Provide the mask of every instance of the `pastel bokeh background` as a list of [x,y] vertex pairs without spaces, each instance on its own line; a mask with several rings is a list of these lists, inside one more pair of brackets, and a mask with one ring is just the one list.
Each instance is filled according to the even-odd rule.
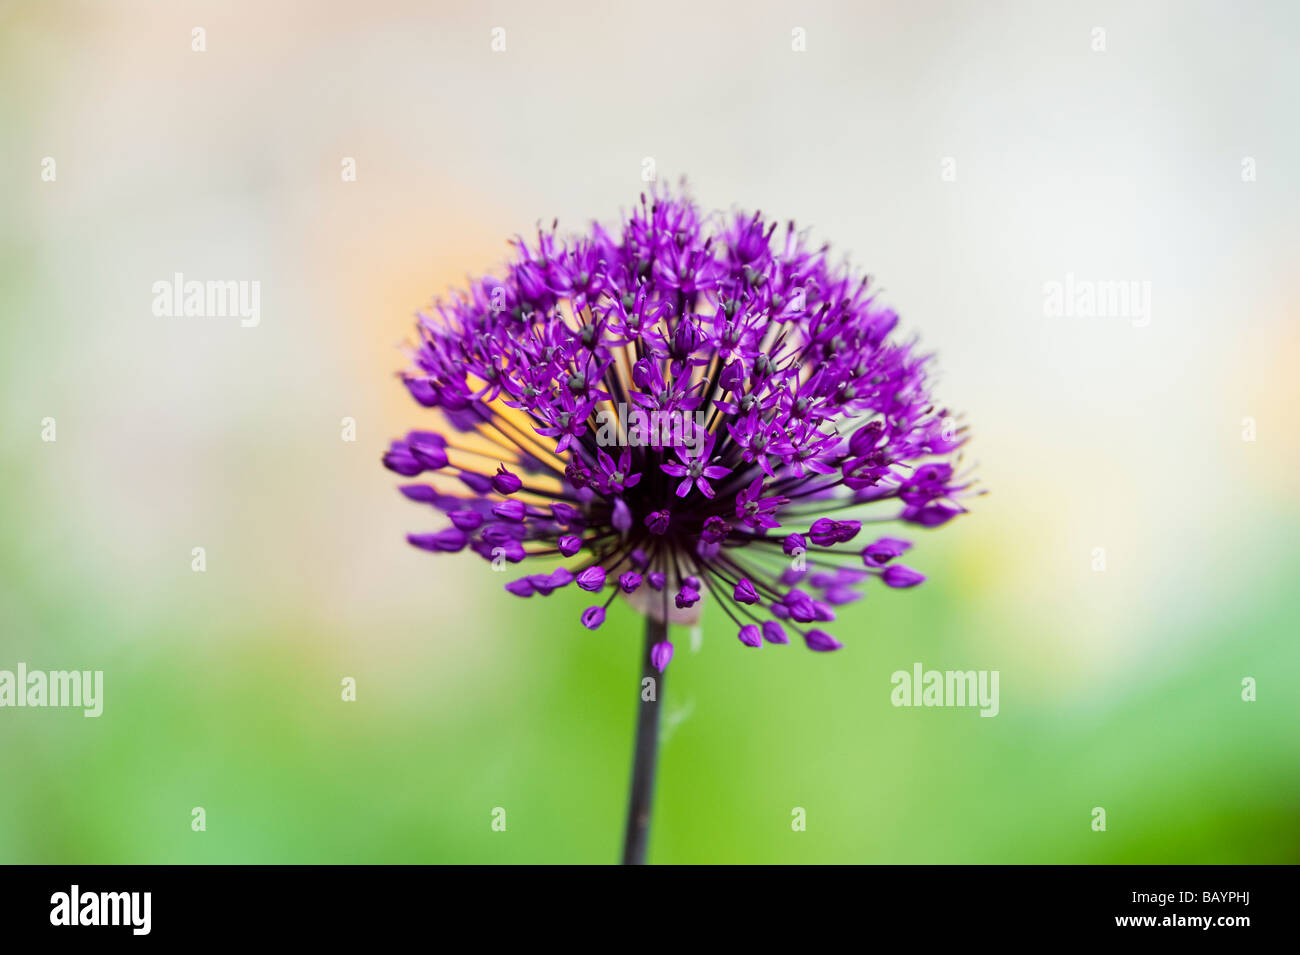
[[[875,592],[840,618],[841,653],[744,649],[709,615],[697,653],[683,633],[670,671],[652,862],[1300,862],[1300,708],[1297,309],[1297,6],[1286,3],[530,3],[158,2],[10,3],[0,7],[0,394],[0,668],[103,669],[106,710],[96,721],[71,710],[0,709],[0,862],[608,862],[617,859],[629,766],[641,632],[627,609],[594,634],[577,626],[578,596],[516,601],[481,560],[415,552],[402,535],[432,527],[378,463],[387,441],[425,420],[394,378],[415,307],[506,256],[505,238],[558,216],[563,228],[615,222],[643,188],[644,158],[711,208],[754,207],[812,228],[874,274],[905,324],[940,355],[942,400],[965,410],[986,495],[950,528],[922,535],[912,564],[931,576],[917,591]],[[1001,713],[891,707],[889,675],[918,661],[931,668],[1000,670]],[[153,316],[151,285],[174,274],[262,282],[261,323]],[[1046,317],[1043,284],[1066,278],[1150,281],[1152,321]],[[342,677],[357,679],[358,702],[340,702]],[[207,832],[190,831],[192,807],[206,808]],[[357,420],[358,441],[340,440],[341,418]],[[190,571],[194,546],[207,549],[207,572]],[[792,807],[807,810],[807,832],[791,831]],[[43,418],[57,419],[57,442],[41,441]],[[507,832],[490,829],[494,807],[507,809]],[[1107,832],[1090,829],[1095,806],[1107,809]],[[1258,700],[1242,702],[1244,677],[1258,680]]]

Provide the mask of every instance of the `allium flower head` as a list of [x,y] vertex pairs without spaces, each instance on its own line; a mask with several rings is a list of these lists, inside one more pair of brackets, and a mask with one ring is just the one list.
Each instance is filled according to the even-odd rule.
[[[954,459],[965,433],[930,397],[928,356],[894,335],[899,316],[878,301],[868,279],[829,262],[827,247],[811,247],[791,223],[783,229],[760,214],[704,217],[688,198],[666,194],[637,205],[614,234],[594,224],[588,234],[561,240],[553,225],[532,243],[518,237],[502,278],[486,277],[418,316],[419,339],[402,380],[419,405],[442,412],[439,430],[411,431],[385,453],[384,464],[403,477],[427,480],[400,488],[408,498],[444,513],[450,526],[407,536],[413,546],[436,552],[472,551],[499,567],[566,559],[559,568],[513,576],[504,589],[526,599],[573,587],[599,596],[574,622],[596,630],[617,596],[659,620],[693,619],[705,599],[717,602],[736,625],[740,645],[786,644],[792,630],[814,651],[843,646],[822,627],[835,621],[835,607],[858,599],[874,577],[890,588],[913,588],[926,577],[898,561],[910,542],[863,532],[864,524],[890,522],[933,529],[964,511],[958,500],[971,486]],[[668,665],[671,643],[656,649],[655,666]]]

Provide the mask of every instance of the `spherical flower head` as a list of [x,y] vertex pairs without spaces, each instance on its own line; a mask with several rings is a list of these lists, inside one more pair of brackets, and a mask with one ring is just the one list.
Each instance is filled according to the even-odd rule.
[[[692,622],[710,599],[732,618],[746,647],[788,644],[787,627],[818,653],[843,646],[823,628],[876,577],[886,588],[914,588],[925,576],[894,561],[912,545],[894,536],[852,546],[866,522],[896,521],[922,529],[943,527],[961,513],[972,484],[958,466],[966,430],[932,398],[929,377],[932,358],[895,333],[899,315],[879,301],[867,278],[833,262],[828,248],[759,214],[706,215],[686,196],[665,193],[642,199],[614,230],[595,225],[584,234],[561,237],[555,227],[514,241],[514,256],[498,277],[484,277],[418,315],[418,336],[401,382],[420,406],[440,416],[442,425],[391,441],[382,463],[409,482],[400,489],[408,499],[444,514],[451,525],[408,535],[411,545],[434,553],[474,552],[497,568],[521,562],[530,572],[504,585],[514,597],[544,597],[571,585],[606,598],[578,615],[583,627],[598,628],[616,597],[660,622]],[[653,654],[656,668],[666,667],[673,647],[663,640]],[[568,562],[548,572],[532,566],[555,558]]]

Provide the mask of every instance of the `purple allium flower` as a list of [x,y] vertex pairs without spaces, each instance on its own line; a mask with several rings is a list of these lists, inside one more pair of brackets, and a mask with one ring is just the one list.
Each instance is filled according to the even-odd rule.
[[[505,585],[516,596],[546,595],[571,583],[592,594],[609,590],[609,600],[580,614],[583,626],[598,627],[617,594],[660,623],[694,619],[704,596],[718,601],[749,646],[787,643],[790,627],[815,651],[838,650],[840,642],[814,625],[834,620],[834,607],[855,601],[873,576],[892,589],[916,586],[925,576],[892,561],[912,545],[890,536],[853,548],[864,523],[897,521],[923,528],[941,527],[959,514],[971,481],[956,469],[966,434],[930,394],[931,357],[893,333],[899,316],[880,302],[867,279],[833,262],[827,246],[810,246],[801,232],[756,215],[704,216],[688,198],[665,194],[635,205],[616,230],[599,227],[565,240],[552,228],[530,242],[517,237],[514,257],[498,278],[486,277],[418,315],[418,338],[401,381],[418,404],[441,413],[441,429],[410,431],[383,454],[383,465],[407,479],[422,475],[433,483],[403,485],[406,497],[448,515],[451,527],[407,537],[418,548],[527,562],[564,558],[572,562],[550,573],[532,573]],[[654,644],[653,664],[662,670],[673,653],[670,642]]]

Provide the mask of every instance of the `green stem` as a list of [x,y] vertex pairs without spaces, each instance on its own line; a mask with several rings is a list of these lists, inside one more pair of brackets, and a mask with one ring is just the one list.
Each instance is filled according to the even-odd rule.
[[664,674],[658,672],[651,661],[651,652],[654,645],[667,639],[667,624],[656,622],[647,615],[641,681],[638,687],[638,708],[634,754],[623,858],[624,865],[645,865],[657,761],[660,713],[664,689]]

